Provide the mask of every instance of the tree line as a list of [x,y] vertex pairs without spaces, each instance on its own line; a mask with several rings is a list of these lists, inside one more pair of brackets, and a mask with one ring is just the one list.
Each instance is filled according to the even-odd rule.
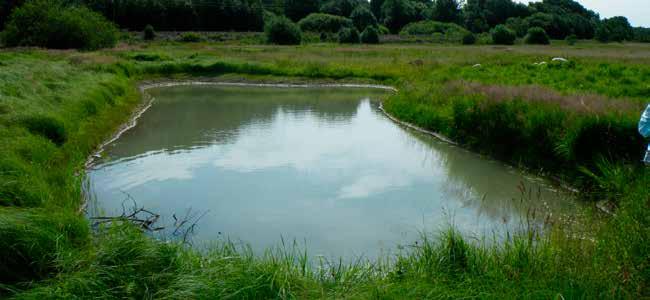
[[[572,0],[543,0],[528,5],[508,0],[298,0],[63,0],[70,4],[84,5],[99,13],[122,29],[142,31],[146,25],[152,25],[156,30],[199,31],[262,31],[266,20],[273,15],[285,16],[293,22],[298,22],[311,14],[317,13],[343,17],[351,20],[364,18],[363,22],[385,26],[392,33],[399,33],[404,26],[411,23],[426,20],[457,24],[474,33],[490,32],[498,25],[503,25],[520,37],[524,37],[530,28],[541,28],[553,39],[563,39],[570,37],[581,39],[597,39],[605,42],[631,40],[646,42],[650,39],[647,28],[632,28],[625,17],[602,19],[597,13]],[[30,0],[4,0],[0,7],[0,29],[2,29],[13,9]]]

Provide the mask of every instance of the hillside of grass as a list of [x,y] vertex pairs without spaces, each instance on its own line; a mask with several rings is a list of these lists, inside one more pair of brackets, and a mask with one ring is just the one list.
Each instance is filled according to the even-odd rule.
[[[123,45],[111,50],[90,52],[13,49],[0,51],[0,295],[22,299],[47,298],[243,298],[528,298],[638,298],[650,295],[650,229],[650,173],[640,162],[646,143],[637,133],[636,124],[650,93],[650,46],[640,45],[583,45],[579,48],[562,46],[466,47],[421,45],[347,46],[320,44],[291,47],[205,43],[156,43]],[[319,261],[294,245],[281,245],[255,257],[248,248],[225,242],[204,253],[179,244],[156,241],[127,224],[116,224],[105,230],[92,231],[83,213],[82,187],[85,161],[92,151],[121,125],[142,102],[137,87],[141,81],[198,77],[277,82],[353,82],[378,83],[395,86],[400,91],[383,103],[392,116],[444,134],[468,148],[578,187],[585,202],[607,201],[617,207],[614,216],[602,216],[595,208],[591,215],[599,222],[587,222],[588,237],[558,225],[544,236],[533,229],[514,234],[502,243],[478,243],[464,239],[452,229],[429,234],[394,258],[345,264],[335,261]],[[569,62],[551,62],[554,56],[567,58]]]

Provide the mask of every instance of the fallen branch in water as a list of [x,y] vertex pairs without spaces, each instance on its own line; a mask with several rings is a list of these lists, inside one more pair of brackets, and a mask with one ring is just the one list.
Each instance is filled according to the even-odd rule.
[[[127,193],[123,192],[127,197],[122,203],[122,213],[118,216],[109,216],[91,217],[93,227],[95,228],[102,224],[125,223],[131,223],[144,232],[157,232],[165,230],[166,226],[157,226],[161,216],[158,214],[139,206],[133,197]],[[194,232],[197,224],[209,211],[206,211],[200,214],[192,212],[190,207],[182,218],[178,218],[175,214],[171,215],[174,221],[171,233],[172,236],[181,239],[184,244],[190,243],[189,238]],[[131,201],[134,205],[128,210],[125,205],[126,201]]]

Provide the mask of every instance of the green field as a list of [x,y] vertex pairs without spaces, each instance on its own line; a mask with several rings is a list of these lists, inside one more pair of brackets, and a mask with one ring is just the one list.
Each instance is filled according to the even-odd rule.
[[[196,299],[229,298],[536,298],[544,299],[595,298],[637,298],[650,297],[650,172],[640,162],[647,143],[637,134],[637,122],[650,97],[650,44],[598,44],[584,41],[573,47],[559,41],[550,46],[464,46],[421,44],[388,44],[372,46],[324,44],[293,46],[247,45],[230,41],[222,43],[135,42],[104,51],[88,52],[24,49],[0,49],[0,284],[0,297],[33,298],[177,298]],[[112,135],[142,102],[137,86],[144,81],[207,78],[221,81],[374,83],[395,86],[399,91],[383,103],[388,112],[400,119],[443,134],[473,150],[538,173],[580,190],[580,198],[592,204],[583,228],[589,236],[559,224],[546,236],[533,231],[519,233],[499,244],[464,241],[453,229],[424,237],[416,246],[394,258],[349,264],[309,261],[309,255],[291,244],[268,250],[264,256],[254,256],[248,248],[225,243],[203,253],[182,245],[157,241],[126,224],[93,233],[82,211],[84,200],[82,189],[85,161],[97,146]],[[616,207],[614,216],[601,213],[594,205],[605,202]],[[565,57],[569,62],[551,62],[554,57]]]

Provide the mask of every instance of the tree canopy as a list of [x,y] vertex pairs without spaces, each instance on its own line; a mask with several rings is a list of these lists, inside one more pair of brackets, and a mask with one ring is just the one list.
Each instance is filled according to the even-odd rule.
[[[511,0],[300,0],[43,0],[61,2],[72,6],[83,5],[99,13],[123,29],[140,31],[150,24],[158,31],[260,31],[264,28],[265,16],[277,15],[298,22],[316,13],[350,19],[359,32],[364,31],[369,26],[386,27],[394,34],[398,33],[408,24],[421,21],[432,21],[457,24],[474,33],[492,32],[496,26],[503,25],[522,39],[533,28],[541,28],[552,39],[564,39],[570,35],[578,39],[597,39],[604,42],[615,41],[637,41],[648,42],[648,28],[632,28],[625,17],[603,19],[595,12],[572,0],[541,0],[527,5]],[[4,28],[6,22],[11,13],[26,2],[36,0],[4,0],[0,5],[0,29]],[[330,28],[329,23],[322,26],[312,23],[321,21],[330,22],[334,19],[320,15],[308,20],[309,28]]]

